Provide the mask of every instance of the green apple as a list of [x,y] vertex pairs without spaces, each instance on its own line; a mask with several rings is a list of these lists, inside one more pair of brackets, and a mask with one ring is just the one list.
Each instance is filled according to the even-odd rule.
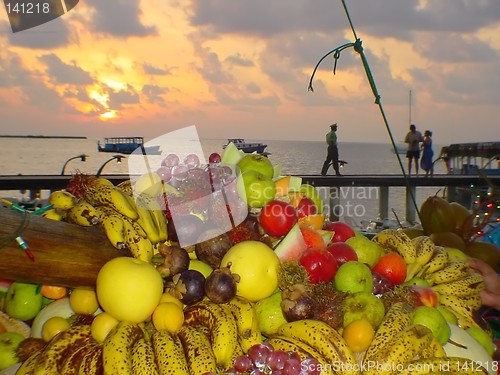
[[281,325],[287,323],[287,321],[283,314],[281,303],[282,299],[280,289],[274,293],[274,294],[255,303],[253,307],[257,317],[259,328],[263,335],[268,336],[275,334]]
[[412,324],[419,324],[425,326],[431,330],[434,337],[443,345],[447,342],[451,335],[451,331],[449,326],[445,318],[442,314],[437,308],[428,306],[417,306],[414,310],[412,316]]
[[4,332],[0,334],[0,371],[14,365],[20,361],[16,353],[17,348],[19,345],[25,338],[24,336],[18,333],[12,332]]
[[363,318],[367,319],[375,329],[380,325],[385,315],[385,308],[382,300],[377,297],[370,292],[363,291],[348,295],[342,303],[342,310],[344,314],[343,319],[343,326],[344,328],[350,323],[355,320]]
[[373,286],[373,281],[371,269],[364,263],[357,261],[348,261],[339,267],[334,277],[334,283],[337,290],[348,293],[367,292],[372,292]]
[[252,208],[260,208],[273,199],[276,194],[276,185],[273,180],[258,172],[249,170],[238,176],[236,187],[239,195],[246,204]]
[[486,331],[485,331],[479,327],[475,326],[472,326],[468,328],[467,327],[466,332],[479,342],[486,350],[490,356],[493,356],[495,349],[493,342],[491,338]]
[[29,283],[18,282],[16,281],[11,284],[7,292],[4,309],[6,313],[11,317],[15,319],[26,321],[33,319],[43,307],[43,297],[39,289],[38,285]]
[[139,323],[149,319],[158,304],[163,293],[163,280],[160,274],[152,264],[132,257],[117,257],[107,262],[99,271],[96,282],[96,290],[98,301],[102,309],[118,320]]
[[309,184],[302,184],[300,187],[300,192],[308,197],[313,201],[317,208],[319,214],[323,212],[323,200],[315,187]]
[[358,257],[359,262],[368,264],[371,267],[373,267],[384,253],[384,250],[381,246],[364,236],[357,236],[357,235],[346,240],[345,243],[352,247],[355,251]]
[[244,173],[248,171],[255,171],[260,173],[270,179],[274,178],[275,172],[274,167],[271,162],[268,158],[262,155],[258,154],[247,154],[236,164],[240,171],[240,173]]
[[439,305],[435,308],[438,310],[439,310],[447,322],[452,323],[450,324],[458,325],[458,319],[454,313],[447,307],[443,305]]

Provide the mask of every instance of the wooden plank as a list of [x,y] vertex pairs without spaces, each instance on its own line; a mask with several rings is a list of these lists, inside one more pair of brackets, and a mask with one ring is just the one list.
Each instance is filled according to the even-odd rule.
[[[131,256],[129,252],[119,251],[112,246],[103,232],[98,227],[83,227],[73,224],[55,221],[30,214],[25,214],[5,208],[0,207],[0,278],[26,282],[66,286],[71,287],[95,285],[98,272],[104,263],[118,256]],[[21,236],[29,247],[35,257],[34,262],[21,250],[16,240],[17,235]]]

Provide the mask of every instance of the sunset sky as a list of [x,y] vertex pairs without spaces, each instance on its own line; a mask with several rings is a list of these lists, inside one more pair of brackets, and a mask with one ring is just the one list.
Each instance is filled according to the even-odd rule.
[[[32,29],[12,33],[4,6],[0,10],[0,134],[74,135],[92,137],[138,135],[153,138],[179,128],[195,124],[202,139],[240,137],[257,140],[323,140],[331,122],[339,122],[339,141],[360,142],[389,142],[389,138],[365,74],[359,55],[350,48],[341,53],[334,76],[332,56],[322,62],[313,82],[314,92],[308,92],[308,82],[314,67],[321,57],[332,49],[355,40],[340,0],[80,0],[77,6],[62,17]],[[473,141],[499,141],[500,83],[500,0],[345,0],[357,35],[361,40],[391,129],[396,140],[403,140],[411,118],[420,130],[432,129],[435,143],[443,144]]]

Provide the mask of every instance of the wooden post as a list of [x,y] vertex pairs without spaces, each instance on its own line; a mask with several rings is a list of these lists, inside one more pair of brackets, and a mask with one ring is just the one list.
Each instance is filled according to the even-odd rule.
[[[0,278],[31,283],[36,283],[71,287],[84,286],[94,286],[100,268],[108,261],[119,256],[131,256],[128,251],[119,251],[112,246],[104,233],[98,227],[84,227],[64,222],[55,221],[28,213],[22,213],[6,208],[0,207]],[[34,261],[30,260],[25,252],[20,248],[15,238],[21,237],[25,242],[35,257]]]
[[381,220],[385,220],[389,218],[389,187],[387,186],[380,186],[379,189],[379,219]]
[[410,223],[411,224],[415,224],[416,222],[416,209],[411,196],[416,197],[416,186],[411,186],[406,188],[406,222]]
[[329,220],[332,221],[337,221],[340,219],[338,209],[340,206],[340,188],[338,187],[330,187],[329,190],[329,195],[328,199],[329,205]]

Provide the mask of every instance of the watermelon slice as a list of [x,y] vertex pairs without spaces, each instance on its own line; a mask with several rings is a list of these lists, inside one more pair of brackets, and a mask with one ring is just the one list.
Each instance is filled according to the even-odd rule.
[[303,252],[307,249],[307,245],[303,237],[298,223],[296,223],[280,242],[275,246],[274,251],[278,256],[281,261],[298,260]]
[[235,143],[230,142],[225,148],[221,158],[221,164],[232,165],[237,165],[238,162],[242,159],[244,155],[234,144]]

